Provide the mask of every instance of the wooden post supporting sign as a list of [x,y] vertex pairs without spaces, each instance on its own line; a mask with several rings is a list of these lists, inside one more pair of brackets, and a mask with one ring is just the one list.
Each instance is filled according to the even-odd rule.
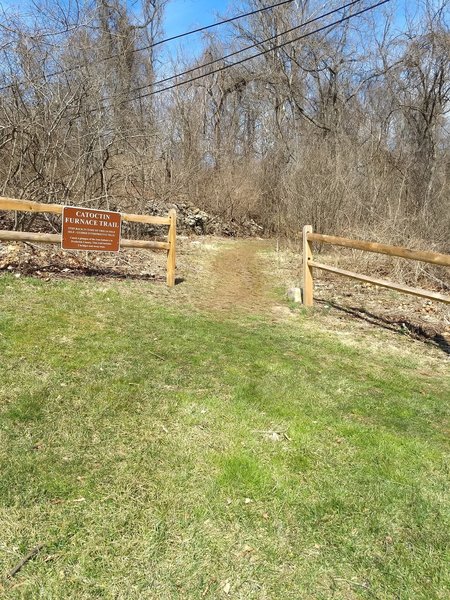
[[170,221],[169,225],[168,238],[169,248],[167,258],[167,285],[170,287],[174,287],[175,283],[176,261],[176,210],[174,209],[169,210],[168,216]]

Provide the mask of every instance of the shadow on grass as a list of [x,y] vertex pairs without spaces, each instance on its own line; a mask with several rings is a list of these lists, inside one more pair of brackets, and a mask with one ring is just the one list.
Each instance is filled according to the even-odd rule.
[[[165,275],[149,274],[137,274],[121,272],[113,269],[88,267],[61,267],[53,265],[38,266],[26,265],[22,265],[13,269],[12,273],[19,273],[25,276],[32,276],[44,279],[48,277],[52,277],[60,279],[74,279],[80,277],[94,277],[103,280],[113,279],[130,280],[138,280],[160,282],[165,281]],[[9,272],[7,269],[1,269],[0,271]]]
[[[14,267],[12,273],[20,273],[21,275],[38,277],[42,279],[52,276],[59,279],[74,279],[80,277],[94,277],[103,280],[113,279],[126,280],[131,280],[152,281],[156,283],[161,283],[166,281],[165,275],[161,274],[140,274],[123,272],[109,268],[97,268],[85,266],[69,267],[63,267],[56,265],[50,265],[40,266],[22,264],[24,265]],[[185,278],[180,277],[175,278],[175,285],[179,285],[185,282]],[[11,272],[6,268],[2,268],[0,272]]]
[[450,345],[443,335],[434,331],[430,332],[419,325],[412,323],[405,319],[391,318],[375,314],[363,308],[351,307],[345,307],[335,302],[315,299],[318,304],[330,306],[335,309],[351,316],[387,330],[392,331],[398,334],[407,334],[416,339],[428,343],[432,343],[441,349],[445,354],[450,355]]

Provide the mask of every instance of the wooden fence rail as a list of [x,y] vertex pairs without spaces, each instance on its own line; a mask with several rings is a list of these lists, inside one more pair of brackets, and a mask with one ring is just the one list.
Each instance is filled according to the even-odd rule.
[[313,287],[314,283],[313,272],[314,268],[323,270],[397,291],[450,304],[450,297],[439,293],[408,286],[369,276],[356,273],[314,261],[313,256],[312,242],[319,242],[388,255],[444,266],[450,267],[450,255],[427,251],[412,250],[402,247],[370,242],[314,233],[311,225],[303,227],[303,305],[308,306],[313,306]]
[[[125,213],[121,213],[122,220],[132,222],[155,225],[165,225],[169,227],[167,242],[148,240],[137,240],[121,239],[120,246],[126,248],[150,249],[167,251],[167,285],[172,288],[175,284],[176,262],[176,211],[172,208],[166,217],[147,215],[141,215]],[[31,201],[0,197],[0,210],[9,211],[36,212],[62,214],[64,205],[40,203]],[[60,244],[62,240],[61,234],[36,233],[0,230],[0,240],[9,241],[35,242]]]

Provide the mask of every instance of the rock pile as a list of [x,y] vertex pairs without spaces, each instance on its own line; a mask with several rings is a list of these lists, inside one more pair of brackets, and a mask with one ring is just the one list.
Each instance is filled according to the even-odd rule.
[[252,219],[243,219],[239,221],[234,219],[227,220],[220,217],[206,212],[200,209],[184,203],[158,206],[153,205],[149,210],[152,214],[164,214],[170,208],[174,208],[177,212],[177,227],[181,233],[201,235],[218,235],[234,237],[243,236],[252,236],[261,235],[263,231],[263,227],[258,224]]

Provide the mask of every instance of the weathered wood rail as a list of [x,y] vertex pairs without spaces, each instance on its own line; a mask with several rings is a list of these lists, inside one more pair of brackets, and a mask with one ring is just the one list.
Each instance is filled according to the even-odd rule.
[[[172,288],[175,284],[176,262],[176,211],[172,208],[166,216],[141,215],[126,213],[121,213],[123,221],[155,225],[164,225],[169,226],[167,242],[151,240],[137,240],[121,239],[120,245],[124,248],[131,248],[161,250],[167,250],[167,285]],[[65,205],[41,203],[4,197],[0,197],[0,210],[7,211],[36,212],[62,214]],[[9,241],[34,242],[60,244],[62,239],[61,234],[38,233],[0,230],[0,240]]]
[[382,287],[417,296],[450,304],[450,297],[440,293],[408,286],[377,278],[353,272],[318,262],[313,259],[312,242],[318,242],[393,256],[443,266],[450,267],[450,255],[427,251],[412,250],[402,247],[383,244],[328,235],[313,233],[312,226],[308,225],[303,228],[303,305],[308,306],[313,306],[314,277],[313,272],[314,268],[330,272]]

